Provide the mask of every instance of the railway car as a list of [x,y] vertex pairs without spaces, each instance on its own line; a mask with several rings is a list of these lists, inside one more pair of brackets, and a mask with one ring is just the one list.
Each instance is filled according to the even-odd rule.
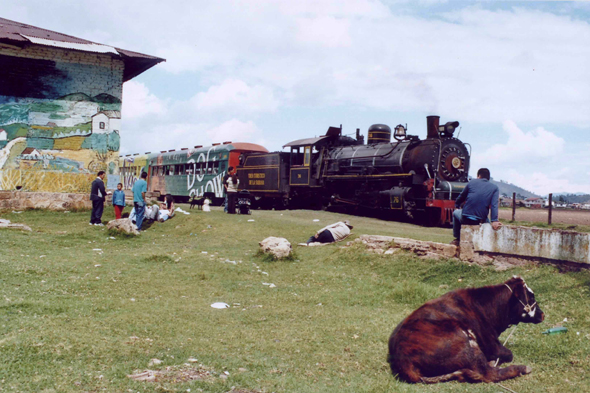
[[238,169],[240,188],[248,190],[259,203],[296,207],[348,206],[355,208],[364,208],[401,215],[433,225],[451,224],[455,200],[467,183],[470,155],[466,145],[453,135],[460,122],[449,122],[440,126],[438,116],[427,116],[427,138],[423,140],[416,136],[408,135],[405,127],[401,125],[395,127],[394,137],[397,142],[391,142],[391,130],[387,125],[377,124],[369,127],[367,145],[357,128],[356,138],[342,136],[342,128],[330,127],[324,136],[293,141],[284,145],[291,151],[260,154],[254,153],[245,154],[241,165]]
[[130,189],[143,171],[147,173],[148,192],[153,192],[161,195],[170,194],[180,201],[187,201],[190,197],[207,195],[212,198],[214,203],[219,203],[225,198],[225,191],[221,181],[230,166],[236,168],[239,164],[240,156],[245,153],[268,153],[267,149],[257,144],[238,142],[239,143],[225,142],[223,144],[217,143],[207,147],[197,146],[191,149],[185,148],[178,150],[161,151],[160,153],[150,153],[130,155],[120,157],[119,172],[125,189]]

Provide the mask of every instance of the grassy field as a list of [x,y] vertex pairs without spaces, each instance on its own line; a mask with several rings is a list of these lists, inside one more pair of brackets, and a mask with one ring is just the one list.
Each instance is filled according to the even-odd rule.
[[[541,325],[519,325],[507,345],[514,353],[515,363],[533,366],[532,374],[502,383],[517,392],[590,392],[590,310],[589,271],[562,273],[552,266],[528,266],[502,272],[451,261],[422,260],[409,255],[381,256],[368,253],[360,246],[343,249],[341,244],[322,247],[298,247],[292,261],[271,261],[257,254],[258,242],[268,236],[284,236],[294,244],[306,240],[315,230],[345,217],[334,213],[307,211],[254,211],[252,216],[230,216],[218,211],[180,215],[163,224],[155,223],[138,238],[111,237],[105,229],[88,225],[89,212],[75,213],[28,211],[18,214],[3,211],[0,216],[32,227],[34,232],[0,231],[0,321],[0,392],[229,392],[300,392],[503,392],[499,385],[477,384],[410,385],[394,380],[386,362],[387,340],[396,324],[425,301],[457,288],[501,283],[516,273],[525,277],[547,317]],[[428,228],[351,216],[355,236],[366,233],[409,237],[446,242],[451,240],[451,229]],[[170,367],[206,371],[212,376],[193,382],[139,382],[128,379],[127,374]],[[566,319],[568,334],[549,336],[540,333]],[[227,302],[232,308],[220,310],[209,307],[214,302]],[[161,365],[147,366],[153,357],[163,361]],[[104,219],[113,219],[111,210],[107,208]],[[192,357],[199,361],[183,366]]]

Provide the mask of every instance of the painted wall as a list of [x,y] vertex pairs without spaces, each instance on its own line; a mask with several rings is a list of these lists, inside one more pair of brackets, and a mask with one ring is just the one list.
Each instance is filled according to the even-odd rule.
[[108,55],[92,54],[49,47],[31,46],[21,50],[0,47],[0,190],[12,190],[19,186],[25,191],[88,192],[92,180],[100,169],[106,171],[108,176],[118,176],[117,165],[120,138],[122,85],[124,62]]

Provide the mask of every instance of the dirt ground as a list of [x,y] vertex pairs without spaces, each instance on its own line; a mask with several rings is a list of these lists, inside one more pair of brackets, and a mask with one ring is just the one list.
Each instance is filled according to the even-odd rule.
[[[552,212],[552,223],[568,224],[575,225],[590,225],[590,210],[554,210]],[[548,209],[537,209],[517,208],[515,216],[516,221],[539,222],[547,223],[548,215]],[[500,219],[511,220],[512,216],[512,209],[499,209],[499,215]]]

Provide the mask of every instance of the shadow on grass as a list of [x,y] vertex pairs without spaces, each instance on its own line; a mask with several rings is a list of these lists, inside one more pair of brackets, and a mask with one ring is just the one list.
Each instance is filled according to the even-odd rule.
[[286,257],[282,258],[278,258],[274,255],[269,253],[266,253],[261,250],[258,250],[256,254],[253,256],[259,259],[263,262],[268,262],[289,261],[295,261],[299,259],[298,255],[294,252],[292,252]]

